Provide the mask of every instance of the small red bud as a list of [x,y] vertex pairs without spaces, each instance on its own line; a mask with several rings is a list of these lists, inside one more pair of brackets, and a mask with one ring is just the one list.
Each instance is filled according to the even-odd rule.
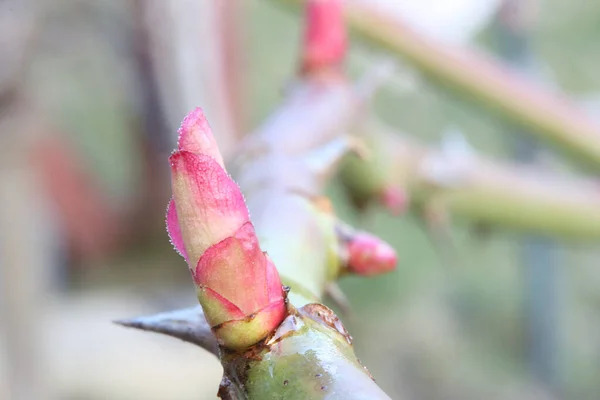
[[346,29],[343,14],[343,5],[341,0],[308,0],[306,7],[306,28],[304,38],[304,47],[302,65],[302,72],[309,72],[317,70],[326,67],[337,66],[342,63],[345,56],[347,44]]
[[400,188],[393,186],[386,186],[380,194],[380,200],[382,205],[390,212],[394,215],[401,215],[408,209],[409,205],[409,201],[408,196],[406,192]]
[[349,270],[359,275],[367,276],[371,276],[389,272],[395,269],[397,262],[397,256],[395,250],[389,245],[376,236],[362,232],[354,234],[349,240],[347,244],[348,257],[347,266]]
[[202,254],[207,248],[231,235],[249,219],[249,214],[240,189],[224,170],[212,157],[202,154],[196,154],[185,151],[176,151],[169,159],[171,164],[173,197],[182,238],[190,267],[194,268]]

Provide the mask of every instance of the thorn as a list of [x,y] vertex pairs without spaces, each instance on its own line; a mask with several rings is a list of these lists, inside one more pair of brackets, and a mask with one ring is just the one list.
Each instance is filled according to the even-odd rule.
[[218,355],[218,349],[216,340],[205,318],[201,306],[197,306],[189,308],[183,309],[129,319],[114,320],[113,323],[126,327],[164,334],[200,346],[213,354]]

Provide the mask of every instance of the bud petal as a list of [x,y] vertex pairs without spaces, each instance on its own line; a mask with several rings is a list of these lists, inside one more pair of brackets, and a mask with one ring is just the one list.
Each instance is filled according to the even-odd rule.
[[230,348],[244,348],[252,345],[265,338],[268,334],[276,329],[287,314],[282,285],[275,266],[261,250],[252,224],[248,222],[237,231],[234,236],[229,237],[207,249],[200,259],[193,277],[198,288],[198,298],[204,309],[208,321],[213,328],[218,338]]
[[195,283],[199,287],[209,287],[232,303],[247,315],[251,314],[267,306],[272,302],[283,301],[283,292],[277,271],[261,250],[252,224],[248,222],[233,235],[207,249],[200,259],[194,274]]
[[238,186],[227,174],[223,168],[210,156],[183,151],[177,151],[171,155],[170,160],[172,175],[172,187],[174,200],[182,238],[190,267],[195,267],[200,257],[207,248],[229,236],[233,235],[237,229],[249,220],[248,210]]
[[302,66],[303,71],[313,71],[324,67],[335,66],[341,63],[345,55],[347,43],[346,30],[343,15],[343,5],[341,0],[309,0],[306,7],[306,29],[304,39],[304,48]]
[[166,218],[167,231],[171,242],[177,252],[187,261],[187,255],[185,249],[177,215],[176,207],[173,198],[169,202],[167,207]]
[[213,328],[218,339],[221,344],[225,343],[229,348],[236,349],[242,349],[250,347],[266,337],[278,327],[286,316],[286,310],[285,306],[278,303],[273,303],[254,314],[240,320],[233,320],[222,324]]
[[389,272],[395,269],[397,262],[397,256],[395,250],[389,245],[376,236],[363,232],[358,232],[347,242],[348,258],[347,265],[349,270],[357,274],[365,276],[371,276]]
[[238,320],[242,319],[246,316],[241,310],[228,300],[211,289],[206,287],[200,287],[197,291],[198,298],[203,308],[205,316],[211,327],[218,325],[231,320]]
[[204,154],[213,158],[220,166],[224,168],[224,164],[222,156],[219,150],[211,128],[201,108],[196,108],[185,117],[178,131],[178,149],[198,154]]

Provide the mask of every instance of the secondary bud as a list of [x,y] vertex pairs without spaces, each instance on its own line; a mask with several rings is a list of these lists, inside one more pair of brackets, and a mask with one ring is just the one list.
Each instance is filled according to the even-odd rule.
[[389,272],[395,269],[397,262],[397,256],[395,251],[390,245],[373,235],[363,232],[356,232],[347,242],[347,266],[350,271],[359,275],[367,276],[371,276]]
[[383,206],[390,212],[394,215],[401,215],[408,209],[409,205],[409,201],[407,193],[403,190],[397,187],[393,186],[386,186],[381,192],[379,196],[380,201]]
[[304,44],[302,64],[302,72],[311,72],[325,67],[338,66],[343,61],[346,51],[347,44],[346,31],[343,15],[343,5],[341,0],[309,0],[306,6],[306,28],[304,38]]

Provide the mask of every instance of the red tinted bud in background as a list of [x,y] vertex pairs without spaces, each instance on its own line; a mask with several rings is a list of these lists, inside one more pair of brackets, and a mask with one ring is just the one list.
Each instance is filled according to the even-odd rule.
[[347,250],[347,267],[350,271],[359,275],[367,276],[371,276],[389,272],[395,269],[397,262],[397,257],[396,252],[390,245],[373,235],[363,232],[357,232],[346,242]]
[[388,186],[382,190],[379,197],[381,204],[390,212],[394,215],[401,215],[408,209],[409,205],[409,201],[408,196],[406,192],[400,188],[392,186]]
[[304,35],[304,44],[302,64],[302,72],[312,72],[327,67],[335,67],[341,64],[345,56],[347,44],[346,29],[343,14],[343,5],[341,0],[308,0],[306,7],[306,29]]

